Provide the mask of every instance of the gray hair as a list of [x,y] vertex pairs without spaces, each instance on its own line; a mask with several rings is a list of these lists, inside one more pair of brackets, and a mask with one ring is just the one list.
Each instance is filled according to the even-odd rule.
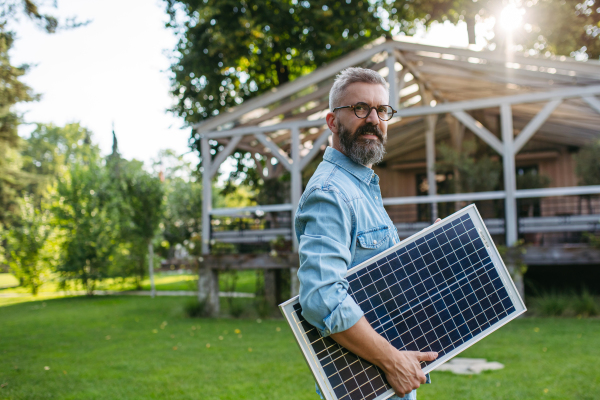
[[373,70],[359,67],[351,67],[341,71],[336,77],[329,94],[329,106],[331,111],[336,107],[340,106],[339,102],[343,96],[346,89],[350,84],[362,82],[361,83],[379,84],[383,86],[389,94],[389,87],[387,82],[380,74]]

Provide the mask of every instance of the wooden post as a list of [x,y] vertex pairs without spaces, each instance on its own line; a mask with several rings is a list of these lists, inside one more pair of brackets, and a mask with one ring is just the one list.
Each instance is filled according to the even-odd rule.
[[202,215],[202,254],[209,254],[210,250],[210,213],[212,206],[211,164],[212,158],[210,152],[210,146],[207,138],[201,138],[201,152],[203,168],[202,180],[203,184]]
[[[426,159],[427,169],[428,191],[428,196],[435,196],[437,193],[437,186],[435,168],[435,130],[437,119],[437,115],[430,115],[426,117],[427,130],[426,133]],[[438,203],[431,203],[431,219],[433,223],[438,217]]]
[[148,260],[149,272],[149,276],[151,287],[151,296],[153,299],[156,295],[156,292],[154,278],[153,255],[154,257],[153,250],[153,244],[149,242],[148,247]]
[[516,196],[515,197],[516,187],[516,179],[514,147],[513,145],[514,139],[512,115],[511,104],[502,104],[500,108],[501,112],[501,127],[503,146],[503,161],[504,183],[506,196],[505,199],[505,211],[506,243],[507,246],[514,246],[518,240],[517,225]]
[[[437,186],[435,170],[435,162],[436,158],[435,153],[435,130],[438,116],[434,114],[425,116],[426,130],[425,134],[426,150],[426,163],[428,187],[428,196],[435,196],[437,193]],[[429,106],[433,99],[432,97],[423,84],[419,84],[421,99],[421,103],[425,106]],[[431,222],[433,223],[438,217],[438,204],[434,202],[430,203],[431,215]]]
[[[291,176],[291,195],[292,211],[291,215],[292,219],[292,229],[291,234],[293,246],[293,252],[297,254],[298,252],[298,241],[295,232],[295,214],[302,192],[302,182],[300,150],[300,133],[298,127],[293,127],[291,130],[291,151],[292,155]],[[298,295],[299,291],[299,282],[297,276],[298,268],[294,265],[290,266],[290,275],[291,279],[290,283],[291,287],[291,297]]]
[[387,79],[389,86],[389,104],[397,111],[399,107],[399,101],[398,78],[395,69],[396,58],[393,49],[389,49],[386,60],[386,65],[388,69],[388,75]]
[[198,286],[198,298],[199,302],[204,303],[205,311],[208,317],[217,317],[220,311],[219,294],[219,287],[218,270],[209,268],[212,267],[205,258],[201,257],[200,260]]

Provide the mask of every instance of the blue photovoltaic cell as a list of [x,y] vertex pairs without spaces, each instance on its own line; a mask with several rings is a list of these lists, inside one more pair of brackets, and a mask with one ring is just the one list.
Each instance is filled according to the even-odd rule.
[[[494,265],[469,215],[465,214],[445,224],[428,234],[348,276],[349,287],[348,292],[360,306],[372,327],[399,350],[436,351],[440,357],[479,335],[514,312],[515,308]],[[391,389],[382,372],[375,366],[349,352],[328,337],[323,338],[314,327],[307,323],[302,316],[300,304],[295,304],[293,317],[297,324],[301,325],[336,396],[341,400],[373,399]]]

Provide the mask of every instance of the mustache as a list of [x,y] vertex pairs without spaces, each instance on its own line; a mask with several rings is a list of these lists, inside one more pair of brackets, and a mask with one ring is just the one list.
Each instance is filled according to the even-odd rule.
[[367,124],[358,128],[355,132],[354,136],[354,140],[361,136],[368,135],[373,135],[375,136],[383,143],[384,140],[382,131],[380,130],[378,126],[374,125]]

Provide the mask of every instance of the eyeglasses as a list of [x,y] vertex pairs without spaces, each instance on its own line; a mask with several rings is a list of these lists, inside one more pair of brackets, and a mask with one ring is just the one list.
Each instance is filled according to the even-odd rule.
[[367,103],[359,102],[354,105],[342,106],[334,108],[333,111],[340,109],[349,108],[353,109],[355,114],[357,118],[366,119],[370,114],[372,109],[375,109],[377,114],[378,118],[383,121],[389,121],[397,111],[388,105],[381,105],[374,107],[370,107]]

